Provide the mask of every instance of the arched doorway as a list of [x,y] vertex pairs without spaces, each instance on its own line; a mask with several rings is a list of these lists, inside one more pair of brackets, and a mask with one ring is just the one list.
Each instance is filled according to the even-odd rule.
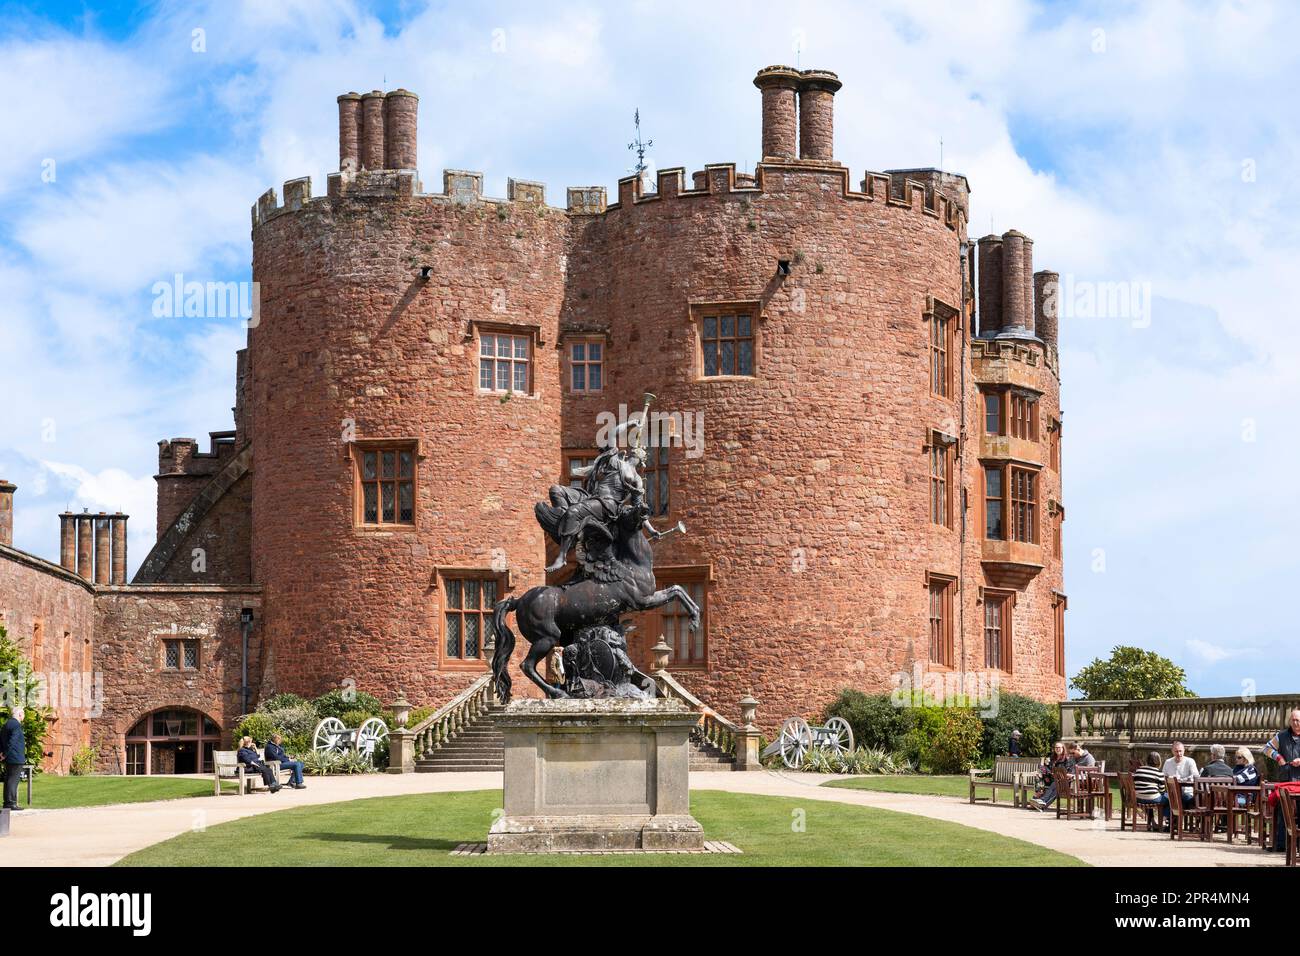
[[197,710],[176,707],[160,709],[144,716],[125,735],[126,771],[127,775],[151,775],[213,772],[213,751],[220,741],[221,731],[216,722]]

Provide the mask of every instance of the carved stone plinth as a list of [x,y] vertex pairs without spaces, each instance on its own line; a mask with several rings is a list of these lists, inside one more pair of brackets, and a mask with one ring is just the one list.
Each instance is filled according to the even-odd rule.
[[664,698],[646,701],[609,699],[601,700],[523,700],[514,702],[496,719],[505,739],[504,815],[495,822],[488,834],[488,853],[512,853],[591,849],[700,849],[704,846],[703,830],[689,812],[689,732],[699,718],[679,701]]

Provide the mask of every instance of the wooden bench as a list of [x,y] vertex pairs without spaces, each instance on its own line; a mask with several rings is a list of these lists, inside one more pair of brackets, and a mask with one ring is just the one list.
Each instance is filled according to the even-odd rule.
[[[265,789],[260,773],[248,771],[238,760],[237,751],[213,751],[214,771],[214,794],[220,796],[222,792],[221,784],[225,780],[235,780],[237,784],[236,794],[242,795],[255,789]],[[278,761],[266,761],[266,765],[274,772],[278,781],[282,775],[291,776],[291,770],[281,768]]]
[[970,769],[969,774],[969,802],[974,803],[977,797],[976,788],[989,788],[991,801],[996,804],[996,794],[1000,788],[1013,790],[1013,804],[1019,805],[1018,793],[1021,786],[1021,775],[1029,773],[1038,774],[1042,758],[1034,757],[1022,757],[996,756],[993,769]]

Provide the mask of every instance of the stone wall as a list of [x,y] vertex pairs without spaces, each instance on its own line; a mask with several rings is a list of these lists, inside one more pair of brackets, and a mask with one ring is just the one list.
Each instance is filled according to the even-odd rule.
[[45,701],[52,706],[56,719],[50,723],[43,768],[52,772],[65,772],[76,749],[90,742],[90,722],[94,714],[94,674],[97,669],[94,641],[94,585],[59,566],[8,547],[0,546],[0,617],[10,637],[27,653],[45,688]]
[[[475,174],[448,174],[446,195],[411,195],[408,178],[386,172],[331,184],[338,196],[300,204],[297,192],[278,215],[260,204],[254,234],[253,278],[261,283],[262,319],[249,336],[253,447],[253,575],[265,589],[269,649],[265,681],[276,689],[315,695],[347,681],[389,700],[399,690],[417,705],[445,702],[484,671],[483,661],[457,661],[444,655],[439,569],[500,570],[516,595],[542,581],[543,537],[532,512],[556,478],[560,445],[557,332],[562,297],[567,216],[536,200],[484,202]],[[357,521],[354,456],[365,443],[383,439],[409,440],[417,450],[414,526],[370,528]],[[478,389],[478,339],[484,330],[524,335],[532,341],[532,388],[508,397]]]
[[[232,720],[241,714],[240,690],[242,649],[241,610],[252,607],[254,616],[249,645],[250,709],[260,700],[264,641],[259,588],[159,584],[101,589],[95,600],[94,613],[98,668],[102,671],[105,694],[103,713],[93,728],[100,770],[113,773],[125,772],[124,735],[141,717],[161,708],[190,708],[206,714],[223,728],[223,743],[228,744]],[[199,641],[199,669],[166,669],[163,641],[172,637]]]

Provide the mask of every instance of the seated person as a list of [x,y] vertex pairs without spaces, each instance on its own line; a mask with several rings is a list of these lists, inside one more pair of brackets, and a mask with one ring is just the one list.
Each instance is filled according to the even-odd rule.
[[290,759],[282,746],[282,735],[275,733],[271,737],[264,751],[267,762],[277,761],[281,769],[287,769],[291,771],[290,786],[295,789],[306,789],[303,780],[303,762]]
[[1200,771],[1200,776],[1209,778],[1218,777],[1226,778],[1234,776],[1234,771],[1225,761],[1225,749],[1222,745],[1214,744],[1210,749],[1211,761]]
[[1193,798],[1193,790],[1192,783],[1200,777],[1200,772],[1194,760],[1190,757],[1185,755],[1185,747],[1181,741],[1175,741],[1172,745],[1172,756],[1163,764],[1162,773],[1167,777],[1176,777],[1182,785],[1181,792],[1184,804],[1190,804]]
[[[1028,805],[1033,809],[1041,812],[1053,803],[1057,796],[1054,774],[1055,769],[1060,768],[1068,772],[1072,770],[1074,763],[1065,743],[1057,741],[1053,746],[1053,753],[1041,771],[1045,782],[1045,788],[1042,795],[1030,801]],[[1071,743],[1070,747],[1077,746]]]
[[262,760],[259,756],[252,738],[246,735],[240,741],[237,757],[239,763],[259,773],[271,793],[277,793],[281,787],[276,775]]
[[[1253,755],[1249,749],[1243,746],[1238,748],[1235,754],[1235,766],[1233,776],[1235,785],[1252,787],[1259,786],[1260,779]],[[1236,801],[1238,806],[1246,806],[1248,802],[1248,794],[1236,794]]]
[[1096,766],[1096,759],[1079,742],[1073,742],[1069,745],[1070,763],[1071,767],[1092,767]]
[[1147,754],[1144,765],[1133,770],[1133,779],[1138,805],[1143,806],[1159,806],[1162,820],[1168,815],[1168,796],[1166,789],[1165,777],[1161,770],[1161,755],[1156,751],[1152,751]]

